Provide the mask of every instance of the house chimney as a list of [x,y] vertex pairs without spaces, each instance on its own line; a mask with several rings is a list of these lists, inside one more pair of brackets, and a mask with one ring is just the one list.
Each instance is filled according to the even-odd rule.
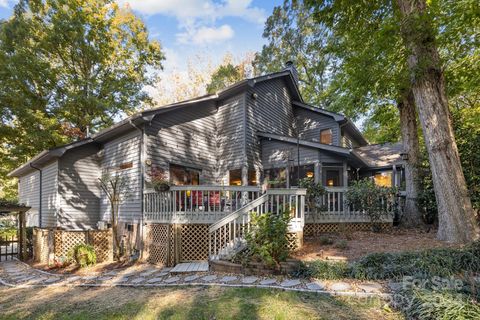
[[293,61],[290,60],[285,63],[285,70],[289,70],[291,73],[296,83],[298,84],[298,72],[294,65]]

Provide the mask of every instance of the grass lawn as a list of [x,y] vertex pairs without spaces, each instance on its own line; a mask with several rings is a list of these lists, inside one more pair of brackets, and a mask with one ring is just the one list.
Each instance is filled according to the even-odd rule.
[[277,290],[246,288],[198,287],[166,288],[68,288],[62,287],[15,289],[0,287],[0,319],[197,319],[403,319],[400,315],[384,308],[384,302],[376,299],[343,298],[307,293],[288,292]]

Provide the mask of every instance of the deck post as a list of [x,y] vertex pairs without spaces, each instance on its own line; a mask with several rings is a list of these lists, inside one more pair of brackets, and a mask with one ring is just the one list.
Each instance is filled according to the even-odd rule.
[[346,187],[348,186],[348,167],[347,162],[344,161],[343,164],[343,186]]
[[314,181],[316,184],[321,183],[322,179],[322,163],[318,161],[314,163]]

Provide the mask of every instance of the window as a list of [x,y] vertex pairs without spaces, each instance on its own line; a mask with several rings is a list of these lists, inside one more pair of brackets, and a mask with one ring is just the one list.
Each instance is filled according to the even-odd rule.
[[322,171],[322,176],[323,174],[322,181],[324,186],[329,187],[343,186],[343,166],[342,168],[324,167]]
[[286,188],[287,177],[286,174],[286,168],[271,168],[273,169],[268,169],[264,171],[265,178],[265,182],[267,183],[269,188]]
[[[230,170],[229,173],[229,185],[236,186],[241,186],[242,184],[242,170],[240,169],[236,169],[234,170]],[[256,171],[254,170],[248,170],[248,185],[252,186],[257,185]]]
[[237,169],[233,170],[230,170],[229,173],[229,185],[234,186],[241,186],[242,184],[241,169]]
[[170,164],[170,180],[173,185],[199,185],[200,170],[178,165]]
[[388,187],[392,187],[392,171],[386,171],[382,172],[376,172],[374,175],[374,181],[377,186]]
[[298,186],[299,184],[298,178],[303,179],[308,177],[309,178],[314,178],[314,166],[313,164],[310,164],[306,165],[300,166],[300,170],[298,169],[299,167],[297,166],[293,167],[293,168],[290,173],[290,185],[293,186]]
[[120,164],[118,168],[120,169],[118,170],[123,170],[128,169],[133,167],[133,162],[128,162]]
[[323,144],[332,144],[332,129],[325,129],[320,131],[320,142]]

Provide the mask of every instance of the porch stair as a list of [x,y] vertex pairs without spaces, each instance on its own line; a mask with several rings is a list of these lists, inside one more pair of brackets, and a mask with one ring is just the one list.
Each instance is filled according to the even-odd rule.
[[208,272],[209,268],[209,265],[207,261],[198,261],[198,262],[178,263],[174,268],[169,271],[169,273],[174,274],[186,273],[199,272]]
[[285,210],[289,210],[292,217],[289,227],[290,232],[303,231],[305,208],[305,201],[306,189],[273,189],[265,191],[266,193],[216,222],[209,227],[209,260],[217,260],[226,258],[241,250],[245,243],[245,234],[250,231],[251,223],[250,219],[252,214],[261,215],[267,212],[273,212],[280,215]]

